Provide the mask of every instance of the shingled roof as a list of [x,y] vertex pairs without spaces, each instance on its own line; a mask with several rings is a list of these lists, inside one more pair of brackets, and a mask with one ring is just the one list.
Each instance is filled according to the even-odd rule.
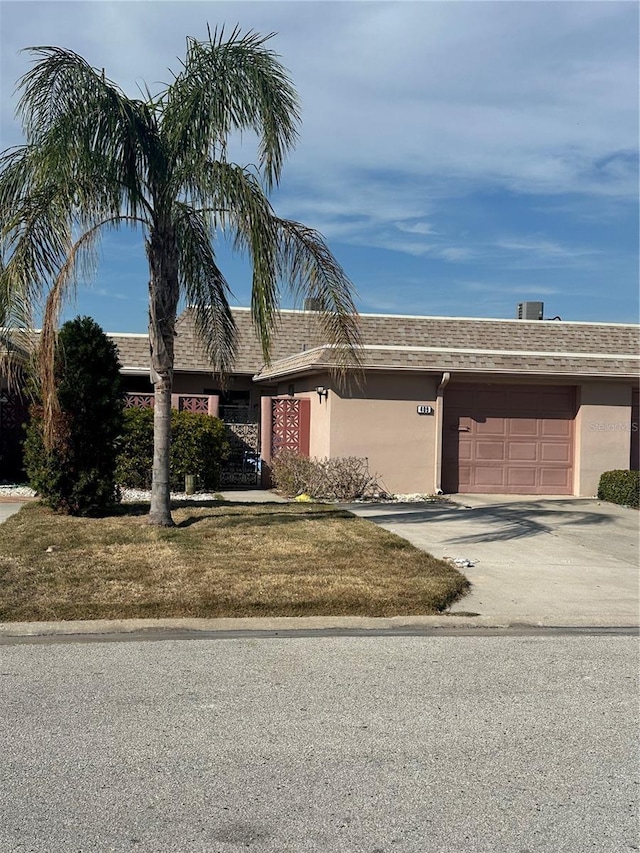
[[[638,325],[552,321],[506,320],[362,314],[360,318],[364,366],[372,369],[451,370],[466,372],[520,373],[637,377],[639,369],[640,333]],[[234,308],[233,313],[238,329],[238,352],[234,372],[266,379],[333,367],[335,353],[322,338],[315,312],[282,310],[272,348],[271,365],[265,368],[259,341],[253,329],[249,309]],[[195,332],[193,312],[189,308],[179,317],[176,327],[175,370],[212,373],[212,368]],[[124,369],[146,371],[150,363],[147,335],[113,335]]]
[[[640,363],[638,357],[623,357],[615,355],[508,352],[410,347],[402,348],[369,346],[365,344],[361,358],[364,369],[385,370],[396,370],[468,373],[520,374],[575,376],[597,376],[617,378],[635,378],[639,377]],[[263,368],[254,378],[259,382],[329,370],[335,367],[335,350],[330,347],[322,347],[288,357]]]

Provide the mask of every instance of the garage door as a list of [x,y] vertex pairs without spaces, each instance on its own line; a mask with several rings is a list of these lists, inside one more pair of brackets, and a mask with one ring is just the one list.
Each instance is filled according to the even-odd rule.
[[575,389],[571,387],[476,385],[451,385],[445,392],[442,479],[444,492],[514,494],[573,494],[573,427],[575,415]]

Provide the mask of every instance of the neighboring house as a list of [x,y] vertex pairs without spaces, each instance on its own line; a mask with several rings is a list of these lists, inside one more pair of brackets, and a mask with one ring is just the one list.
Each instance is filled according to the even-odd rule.
[[[395,493],[461,492],[518,494],[594,495],[603,470],[638,468],[638,418],[639,326],[630,324],[430,317],[361,314],[363,372],[359,376],[350,372],[343,387],[334,373],[335,351],[322,340],[314,311],[282,311],[269,365],[265,366],[248,309],[233,309],[240,336],[235,370],[224,388],[213,377],[210,364],[196,338],[192,313],[188,308],[177,321],[175,349],[175,405],[195,406],[235,424],[237,458],[226,482],[255,482],[253,458],[259,449],[265,483],[273,451],[287,446],[318,457],[358,456],[368,458],[370,471],[379,474],[383,488]],[[148,378],[148,336],[114,334],[131,403],[148,404],[153,390]]]
[[17,391],[17,387],[23,388],[24,378],[24,366],[29,361],[30,353],[28,343],[24,347],[22,341],[18,344],[7,329],[0,328],[0,480],[14,481],[22,475],[22,444],[24,437],[23,425],[28,418],[28,402],[25,394]]

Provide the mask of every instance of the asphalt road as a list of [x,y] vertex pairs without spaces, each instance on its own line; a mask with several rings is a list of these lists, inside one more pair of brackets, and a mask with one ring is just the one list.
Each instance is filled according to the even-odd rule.
[[5,736],[0,772],[0,852],[5,853],[82,853],[116,851],[227,853],[250,850],[274,853],[552,853],[622,853],[638,849],[637,638],[629,636],[480,636],[242,638],[148,642],[17,644],[0,647],[0,730]]

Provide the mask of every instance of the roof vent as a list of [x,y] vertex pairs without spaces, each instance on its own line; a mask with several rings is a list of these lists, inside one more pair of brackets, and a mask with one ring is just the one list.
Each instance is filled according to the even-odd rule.
[[516,318],[522,320],[542,320],[544,304],[542,302],[527,301],[518,304]]
[[323,307],[322,304],[322,300],[315,298],[305,298],[304,303],[304,311],[321,311]]

